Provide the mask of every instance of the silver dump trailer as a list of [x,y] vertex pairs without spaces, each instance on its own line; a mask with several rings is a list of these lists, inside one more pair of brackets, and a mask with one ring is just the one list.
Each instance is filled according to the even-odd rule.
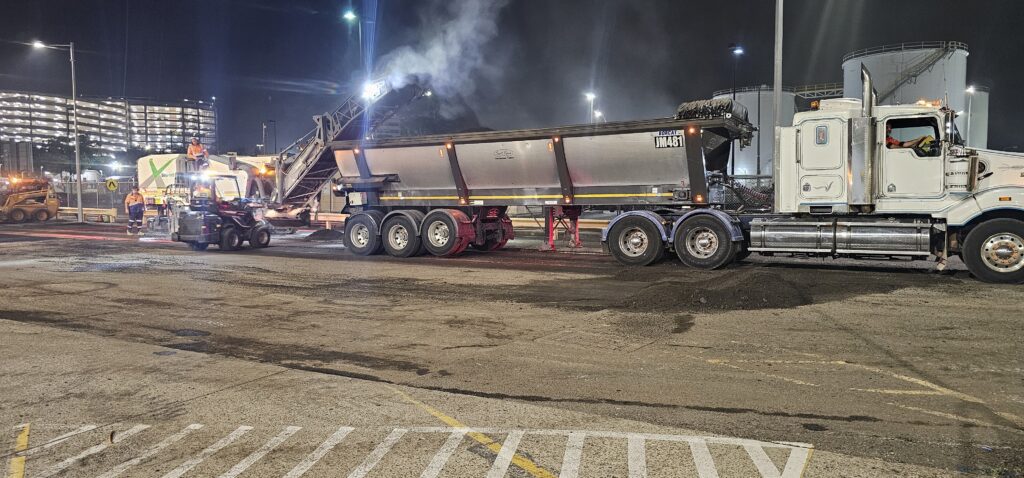
[[[708,207],[708,174],[724,169],[732,141],[749,141],[752,130],[743,107],[726,100],[684,104],[675,118],[564,127],[360,141],[344,141],[331,143],[340,174],[335,190],[346,195],[351,215],[346,223],[345,242],[354,253],[368,255],[384,251],[402,258],[427,251],[440,256],[456,255],[470,246],[483,250],[497,250],[515,235],[506,211],[509,206],[556,206],[569,217],[577,217],[583,207],[628,211],[640,215],[655,209],[664,217],[676,220],[701,214],[723,214]],[[660,234],[648,236],[631,229],[609,250],[625,263],[650,263],[664,248],[648,247]]]

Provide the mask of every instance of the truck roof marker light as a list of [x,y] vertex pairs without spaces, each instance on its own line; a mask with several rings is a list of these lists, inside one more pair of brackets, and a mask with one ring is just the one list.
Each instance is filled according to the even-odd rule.
[[353,150],[354,154],[360,154],[360,149],[358,148],[356,148]]
[[466,198],[460,198],[459,200],[459,204],[462,205],[466,205],[467,203],[467,202]]
[[696,127],[692,126],[691,125],[688,129],[688,133],[692,135],[695,134],[697,134],[698,131]]
[[553,141],[557,143],[558,142],[560,141],[560,137],[556,136],[554,138],[553,136]]
[[453,148],[453,144],[449,142],[450,143],[446,143],[446,145],[445,145],[447,149],[451,149]]
[[702,203],[704,202],[704,198],[703,195],[699,194],[696,194],[694,197],[694,201],[697,203]]
[[567,204],[572,202],[572,198],[568,196],[565,196],[563,199],[564,202],[567,203]]

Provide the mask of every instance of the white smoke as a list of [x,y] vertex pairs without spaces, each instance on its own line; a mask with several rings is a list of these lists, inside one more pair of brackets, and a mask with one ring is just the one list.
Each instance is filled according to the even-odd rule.
[[475,88],[473,73],[488,62],[482,52],[482,47],[497,35],[497,17],[509,0],[432,0],[423,11],[420,40],[417,45],[401,47],[390,52],[381,59],[382,70],[393,88],[398,88],[413,83],[424,84],[443,96],[469,95]]

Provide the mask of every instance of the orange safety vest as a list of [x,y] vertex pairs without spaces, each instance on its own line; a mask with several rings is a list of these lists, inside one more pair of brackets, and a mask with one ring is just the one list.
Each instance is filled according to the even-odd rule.
[[208,152],[204,145],[200,144],[189,144],[187,150],[187,156],[191,159],[197,159],[198,156],[204,156],[208,155]]
[[125,205],[129,207],[133,205],[140,204],[145,204],[145,200],[144,196],[140,193],[131,193],[126,196],[125,201]]

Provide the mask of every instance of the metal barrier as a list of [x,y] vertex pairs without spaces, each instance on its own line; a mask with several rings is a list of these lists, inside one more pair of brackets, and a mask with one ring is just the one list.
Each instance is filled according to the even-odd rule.
[[[107,189],[106,180],[96,181],[83,181],[82,196],[82,208],[87,209],[93,209],[106,211],[113,210],[115,218],[124,208],[124,200],[136,183],[135,179],[127,180],[118,180],[118,187],[114,192]],[[73,209],[77,212],[77,184],[73,181],[60,181],[54,183],[54,188],[60,200],[62,209]]]
[[[83,208],[83,215],[85,220],[97,222],[116,222],[119,210],[116,208],[103,209],[97,208]],[[78,207],[62,207],[58,209],[58,217],[72,217],[77,218],[78,211]]]

